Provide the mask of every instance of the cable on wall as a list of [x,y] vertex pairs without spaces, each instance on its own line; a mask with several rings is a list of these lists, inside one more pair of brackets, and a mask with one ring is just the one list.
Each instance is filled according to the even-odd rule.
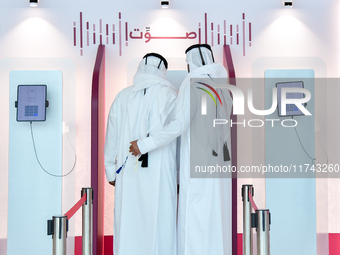
[[75,150],[71,143],[70,143],[74,152],[75,157],[73,166],[71,170],[66,174],[62,175],[56,175],[51,173],[44,168],[41,163],[39,159],[38,154],[36,148],[34,137],[33,131],[32,122],[30,122],[30,128],[32,141],[35,154],[36,159],[42,170],[47,174],[54,177],[61,178],[65,177],[72,173],[75,168],[77,160],[77,158]]

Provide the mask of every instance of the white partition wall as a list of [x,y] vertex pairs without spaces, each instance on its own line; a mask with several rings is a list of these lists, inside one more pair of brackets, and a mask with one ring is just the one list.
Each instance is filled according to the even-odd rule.
[[[52,241],[51,236],[47,236],[47,231],[46,221],[54,215],[64,213],[74,205],[75,201],[75,160],[75,139],[76,125],[75,106],[76,96],[75,89],[76,81],[74,64],[70,60],[62,58],[7,58],[0,61],[0,73],[2,104],[4,123],[0,127],[3,138],[0,147],[1,155],[0,188],[2,196],[6,195],[6,199],[0,198],[2,205],[0,209],[0,223],[1,227],[0,234],[0,255],[9,254],[13,255],[27,254],[22,250],[28,237],[33,239],[27,247],[27,251],[33,247],[39,247],[39,253],[48,254],[53,250],[45,250],[47,244],[51,249]],[[46,170],[59,172],[65,174],[72,172],[63,178],[46,178],[47,174],[43,172],[36,160],[32,142],[29,123],[16,123],[16,109],[14,105],[17,95],[17,86],[19,84],[47,84],[47,98],[51,105],[47,109],[46,121],[42,123],[33,123],[33,131],[36,145],[37,153],[42,164]],[[74,248],[75,218],[69,221],[67,253],[72,255]],[[37,225],[37,218],[40,213],[42,217]],[[35,236],[39,232],[43,240]],[[76,195],[80,195],[80,187]],[[33,204],[37,205],[32,210]]]
[[[9,175],[8,222],[8,230],[7,255],[26,254],[32,254],[41,255],[52,254],[52,241],[50,236],[47,236],[47,226],[46,222],[54,215],[60,215],[62,206],[62,182],[61,178],[54,177],[46,173],[40,166],[35,154],[35,149],[39,160],[44,169],[50,173],[56,175],[62,175],[62,71],[10,71],[9,122]],[[33,133],[31,133],[29,122],[16,122],[16,109],[14,106],[17,96],[17,85],[32,85],[34,84],[43,84],[47,85],[47,99],[51,105],[47,108],[46,121],[42,122],[32,122],[32,129]],[[35,147],[34,149],[32,138],[34,138]]]
[[167,73],[167,78],[179,91],[181,84],[185,78],[188,74],[189,73],[185,70],[169,70]]
[[[307,109],[313,115],[309,116],[294,116],[295,123],[290,117],[279,117],[277,109],[273,114],[266,116],[266,120],[274,119],[278,119],[273,128],[269,121],[266,125],[265,136],[265,153],[266,165],[277,168],[288,167],[292,172],[287,179],[287,173],[283,172],[275,172],[266,175],[266,206],[270,211],[272,215],[271,236],[271,253],[278,255],[317,255],[316,196],[316,188],[315,175],[312,171],[308,170],[308,174],[304,172],[306,167],[312,168],[315,161],[315,144],[314,75],[314,71],[310,69],[297,70],[281,69],[274,69],[265,71],[265,105],[268,110],[272,104],[272,88],[275,87],[277,82],[299,81],[303,81],[305,90],[306,89],[313,95],[307,105]],[[284,125],[278,124],[284,120],[288,120]],[[303,167],[303,173],[300,175],[300,167]],[[297,124],[296,127],[287,127]],[[297,173],[293,174],[294,169]]]

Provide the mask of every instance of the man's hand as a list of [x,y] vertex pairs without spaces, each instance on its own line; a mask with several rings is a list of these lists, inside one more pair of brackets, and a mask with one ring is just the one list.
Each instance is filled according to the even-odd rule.
[[133,141],[129,143],[131,144],[129,148],[129,152],[133,153],[132,154],[132,155],[137,156],[141,154],[140,150],[139,149],[137,144],[137,140]]
[[115,181],[110,181],[109,184],[112,184],[110,185],[115,186]]

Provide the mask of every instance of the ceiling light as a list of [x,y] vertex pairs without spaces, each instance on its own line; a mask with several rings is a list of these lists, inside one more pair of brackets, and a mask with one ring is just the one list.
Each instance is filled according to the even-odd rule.
[[285,7],[292,7],[292,0],[283,0],[283,3]]
[[29,0],[30,5],[31,7],[35,7],[38,6],[38,0]]
[[161,1],[161,7],[164,8],[168,8],[169,6],[169,1]]

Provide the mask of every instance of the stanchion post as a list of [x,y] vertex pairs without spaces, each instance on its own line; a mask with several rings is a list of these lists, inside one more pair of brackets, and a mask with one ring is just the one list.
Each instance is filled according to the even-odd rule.
[[252,212],[252,208],[251,203],[249,197],[249,190],[251,193],[253,197],[254,193],[254,190],[253,185],[242,185],[242,191],[243,211],[243,255],[252,255],[253,253],[253,237],[251,216]]
[[82,188],[81,196],[82,196],[86,193],[87,194],[87,198],[85,202],[82,207],[82,255],[92,255],[92,247],[93,229],[92,231],[93,225],[93,189],[91,188]]
[[257,241],[257,255],[270,255],[270,238],[269,234],[271,221],[270,217],[270,213],[268,209],[263,209],[265,210],[256,210],[256,221]]
[[66,255],[66,247],[67,227],[67,218],[64,214],[63,216],[53,216],[53,236],[52,234],[53,242],[53,255]]

